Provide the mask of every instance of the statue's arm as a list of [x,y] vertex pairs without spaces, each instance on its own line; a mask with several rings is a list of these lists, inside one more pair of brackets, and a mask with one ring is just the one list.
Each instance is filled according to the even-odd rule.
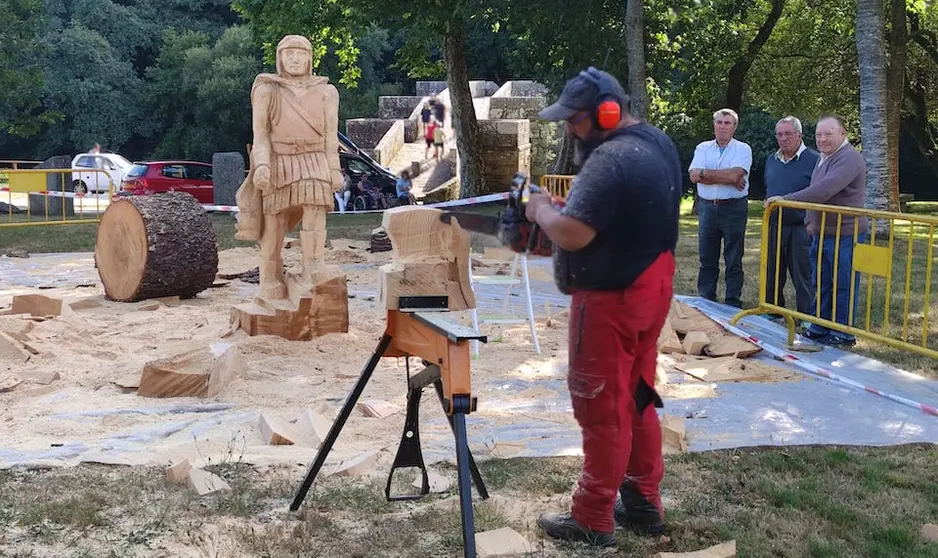
[[342,187],[343,179],[341,173],[341,165],[339,155],[338,128],[338,119],[339,97],[337,88],[333,84],[328,84],[325,97],[324,109],[325,115],[325,142],[326,152],[332,174],[332,180],[333,190],[338,192]]
[[253,142],[251,158],[252,168],[256,169],[262,166],[270,167],[270,155],[271,151],[270,132],[271,123],[269,114],[273,98],[276,93],[274,86],[270,84],[264,84],[257,87],[254,93],[252,101],[252,116]]

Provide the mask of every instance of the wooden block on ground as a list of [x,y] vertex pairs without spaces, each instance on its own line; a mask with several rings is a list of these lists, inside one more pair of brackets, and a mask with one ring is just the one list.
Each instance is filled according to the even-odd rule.
[[358,409],[367,417],[378,418],[385,418],[403,410],[400,406],[392,403],[380,400],[362,400],[357,405]]
[[27,351],[33,355],[37,355],[41,352],[31,344],[28,336],[19,333],[13,332],[4,332],[16,341]]
[[166,469],[166,481],[172,484],[182,485],[187,483],[189,477],[189,473],[192,469],[191,463],[186,459],[183,460],[174,464]]
[[656,554],[654,558],[736,558],[736,541],[734,540],[701,550],[692,552],[681,552],[677,553],[663,552]]
[[111,382],[123,390],[128,391],[136,390],[139,388],[141,375],[139,374],[132,374],[113,380]]
[[662,415],[660,420],[662,435],[662,445],[665,453],[671,453],[678,452],[682,453],[687,451],[687,446],[685,434],[685,426],[683,417],[671,415]]
[[366,473],[376,464],[379,451],[376,450],[362,454],[354,458],[345,461],[340,464],[332,474],[336,476],[358,476]]
[[286,281],[288,297],[280,300],[266,300],[258,294],[252,302],[235,306],[231,310],[231,323],[236,324],[249,335],[274,335],[290,340],[309,340],[331,333],[347,333],[349,324],[347,281],[346,276],[337,268],[326,266],[314,285],[306,284],[288,275]]
[[704,350],[708,355],[716,357],[734,355],[743,358],[759,353],[762,349],[758,346],[748,341],[727,332],[724,332],[716,338],[711,339],[711,344]]
[[531,544],[524,536],[510,528],[503,528],[495,530],[476,533],[475,538],[477,550],[478,558],[521,556],[529,554],[534,551]]
[[0,362],[11,363],[26,363],[31,357],[31,353],[18,341],[11,336],[3,332],[0,332]]
[[31,294],[27,295],[17,295],[13,296],[11,314],[29,314],[33,316],[59,316],[62,312],[63,303],[61,299],[49,297],[37,294]]
[[139,302],[133,308],[139,311],[156,311],[165,306],[164,304],[156,300],[149,299]]
[[230,381],[242,373],[244,367],[243,360],[237,347],[227,344],[222,343],[193,350],[169,358],[152,361],[145,364],[136,395],[148,397],[215,396],[223,390]]
[[312,409],[307,409],[301,417],[299,423],[301,427],[305,432],[312,443],[312,447],[319,448],[327,436],[331,428],[331,422],[321,414]]
[[938,543],[938,525],[932,524],[924,524],[921,530],[921,536],[930,542]]
[[[433,469],[427,469],[429,491],[432,493],[442,493],[447,491],[452,486],[452,482],[449,478],[445,477]],[[419,489],[422,488],[422,476],[418,476],[411,485]]]
[[684,349],[681,341],[671,325],[670,320],[667,319],[659,335],[657,342],[658,351],[665,354],[678,353],[683,353]]
[[14,375],[8,375],[0,377],[0,393],[4,393],[13,389],[21,383],[23,383],[21,379]]
[[261,413],[259,421],[261,436],[265,443],[269,445],[294,445],[296,437],[282,421],[274,417],[268,417]]
[[191,489],[196,491],[199,496],[206,496],[217,492],[230,490],[230,486],[221,478],[207,471],[200,469],[191,469],[188,473],[187,486]]
[[48,385],[55,381],[60,379],[59,371],[49,370],[36,370],[34,371],[22,371],[17,373],[17,376],[22,380],[26,382],[43,385]]
[[104,296],[90,296],[92,297],[87,297],[70,302],[67,305],[71,310],[76,311],[100,307],[104,305]]
[[700,355],[705,347],[710,344],[710,340],[706,333],[698,331],[690,331],[684,338],[683,343],[684,353],[691,355]]

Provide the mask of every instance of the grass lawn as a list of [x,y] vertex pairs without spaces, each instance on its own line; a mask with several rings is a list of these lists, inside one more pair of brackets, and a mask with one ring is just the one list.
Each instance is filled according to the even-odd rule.
[[[752,448],[668,456],[663,488],[670,542],[648,541],[619,532],[619,550],[602,552],[575,545],[556,545],[534,535],[533,524],[540,512],[561,510],[577,477],[579,458],[494,460],[479,463],[493,499],[476,503],[476,531],[510,526],[527,535],[536,545],[534,556],[650,556],[659,551],[689,551],[736,538],[740,556],[829,557],[938,557],[938,544],[924,542],[918,534],[923,523],[938,523],[938,448],[927,444],[887,448],[825,447]],[[234,488],[231,492],[199,500],[186,488],[165,485],[162,469],[88,465],[65,469],[0,471],[0,555],[24,556],[435,556],[461,556],[460,518],[455,490],[414,503],[389,503],[383,498],[384,479],[370,482],[321,477],[297,516],[285,511],[306,467],[259,469],[234,461],[214,468]],[[33,253],[94,250],[95,225],[59,225],[50,227],[0,228],[0,254],[19,247]],[[696,218],[686,213],[682,216],[675,290],[683,295],[696,293]],[[745,257],[744,303],[754,305],[757,299],[761,205],[751,205]],[[380,222],[380,214],[328,216],[329,235],[335,238],[367,239]],[[934,361],[863,340],[855,350],[909,369],[936,375]],[[246,244],[234,241],[234,219],[231,215],[211,214],[221,249]],[[915,204],[913,211],[933,211],[934,207]],[[476,238],[473,242],[491,244],[491,240]]]
[[[527,534],[535,547],[534,557],[650,556],[659,551],[691,551],[735,538],[740,556],[821,557],[938,557],[938,544],[925,542],[918,536],[923,523],[938,521],[938,451],[935,447],[907,446],[890,448],[798,447],[709,452],[669,457],[663,487],[668,513],[668,541],[651,541],[619,532],[619,550],[601,552],[581,545],[555,544],[532,534],[538,513],[559,509],[578,473],[579,461],[573,458],[496,460],[479,463],[492,497],[475,503],[476,531],[508,527]],[[259,471],[245,464],[229,463],[213,469],[231,484],[233,491],[200,500],[184,487],[166,486],[161,468],[115,468],[91,465],[46,471],[0,471],[0,530],[11,550],[27,539],[35,550],[5,554],[16,556],[180,556],[184,546],[187,555],[208,556],[440,557],[461,555],[460,519],[456,489],[411,504],[388,503],[383,496],[383,483],[327,478],[319,480],[297,515],[284,513],[299,482],[299,468]]]

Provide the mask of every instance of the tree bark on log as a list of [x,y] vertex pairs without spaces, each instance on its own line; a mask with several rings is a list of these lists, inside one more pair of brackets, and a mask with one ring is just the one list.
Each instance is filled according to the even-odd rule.
[[176,295],[183,299],[192,297],[213,285],[218,267],[218,251],[217,238],[211,223],[201,206],[194,197],[187,193],[172,192],[162,194],[124,198],[112,203],[105,212],[98,227],[95,252],[95,264],[109,299],[126,302]]

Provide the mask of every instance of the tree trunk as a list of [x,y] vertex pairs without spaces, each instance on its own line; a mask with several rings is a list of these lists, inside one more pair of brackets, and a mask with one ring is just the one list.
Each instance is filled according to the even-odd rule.
[[566,128],[566,124],[562,122],[559,124],[562,134],[560,148],[552,168],[552,174],[569,175],[577,173],[574,163],[574,150],[573,139],[570,133]]
[[906,0],[891,0],[891,15],[889,41],[889,62],[886,79],[887,89],[887,102],[888,166],[889,171],[888,194],[889,210],[899,212],[899,147],[901,115],[905,90],[908,33]]
[[749,44],[745,53],[738,58],[730,70],[728,76],[726,106],[733,109],[738,113],[741,109],[746,77],[749,70],[762,48],[768,40],[783,11],[785,0],[772,0],[770,11],[756,35]]
[[156,195],[128,197],[112,203],[104,213],[98,228],[95,251],[95,263],[108,298],[124,302],[177,295],[181,298],[190,298],[213,285],[218,267],[218,253],[217,238],[210,220],[196,199],[188,193],[171,192]]
[[629,95],[631,99],[631,113],[638,118],[646,118],[649,104],[646,80],[646,62],[644,46],[644,31],[643,14],[644,0],[627,0],[626,4],[625,25],[625,39],[627,50]]
[[857,17],[855,31],[860,81],[860,117],[862,150],[866,163],[866,185],[867,189],[866,206],[873,209],[888,210],[889,206],[888,197],[889,173],[887,132],[886,89],[886,68],[884,30],[885,26],[883,6],[883,0],[858,0]]
[[444,58],[447,74],[447,80],[452,108],[452,119],[460,161],[459,177],[461,198],[471,197],[483,190],[485,183],[485,170],[478,122],[475,113],[469,82],[465,51],[465,30],[452,21],[447,24],[447,30],[444,40]]

